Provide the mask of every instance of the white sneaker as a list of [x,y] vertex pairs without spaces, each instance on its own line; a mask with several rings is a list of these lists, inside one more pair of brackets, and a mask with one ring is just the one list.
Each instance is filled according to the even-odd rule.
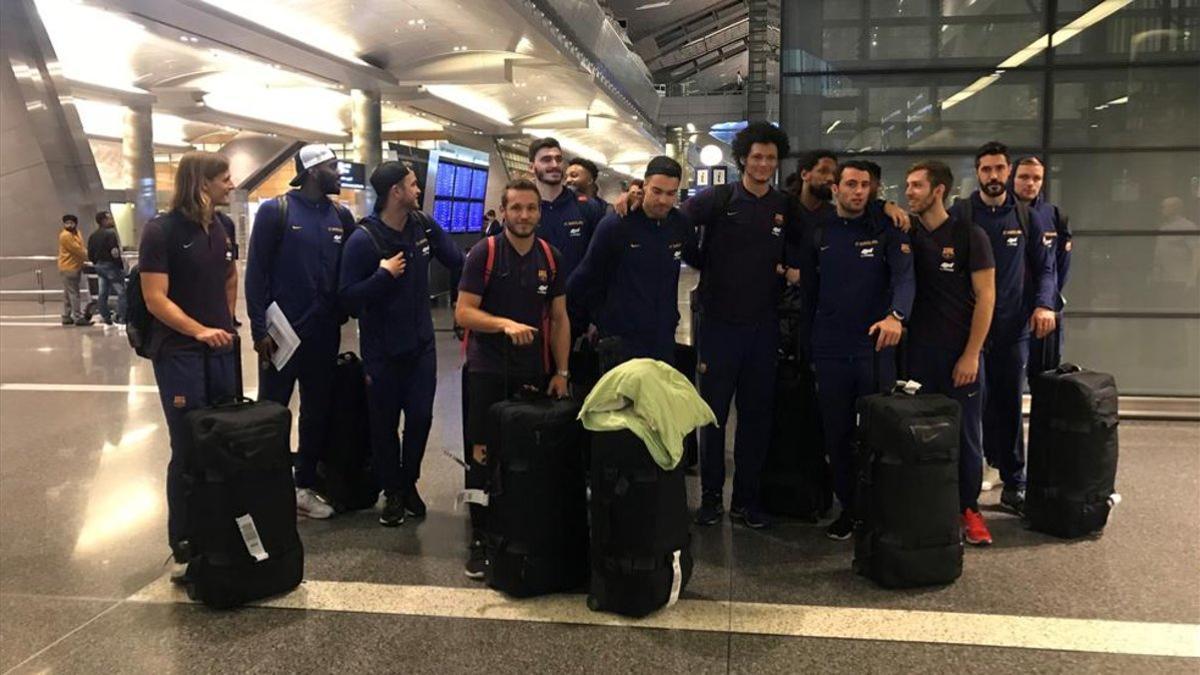
[[985,465],[981,487],[981,491],[990,491],[999,488],[1003,485],[998,469],[989,465]]
[[170,574],[170,581],[174,584],[184,584],[187,580],[186,576],[188,567],[187,563],[177,563],[172,560]]
[[314,492],[310,489],[304,488],[298,488],[296,492],[297,514],[314,519],[327,519],[334,515],[334,509],[326,503]]

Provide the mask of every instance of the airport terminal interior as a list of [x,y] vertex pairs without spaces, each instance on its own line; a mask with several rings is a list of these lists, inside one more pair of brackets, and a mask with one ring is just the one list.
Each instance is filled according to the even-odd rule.
[[[266,673],[865,672],[1195,673],[1200,667],[1200,24],[1198,0],[0,0],[0,673]],[[871,165],[877,198],[914,212],[910,166],[937,160],[954,174],[942,197],[970,211],[992,140],[1005,144],[1013,173],[1034,165],[1045,180],[1038,201],[1013,207],[1007,246],[1046,224],[1042,244],[1074,258],[1050,310],[1063,362],[1114,377],[1109,443],[1085,447],[1057,479],[1107,474],[1106,518],[1087,531],[1058,537],[1034,522],[1047,457],[1066,448],[1035,439],[1039,404],[1018,364],[1013,425],[1028,435],[1028,492],[986,473],[976,509],[952,507],[955,575],[925,583],[883,584],[869,572],[888,546],[923,546],[918,537],[876,538],[883,521],[933,517],[917,508],[861,509],[853,531],[837,539],[837,501],[812,518],[726,501],[731,514],[702,517],[714,467],[725,499],[773,476],[745,476],[752,444],[802,415],[801,407],[754,410],[746,374],[726,424],[723,454],[709,440],[651,475],[683,477],[688,517],[674,528],[684,548],[665,554],[665,584],[639,590],[650,613],[598,607],[600,580],[633,579],[647,557],[603,558],[599,539],[639,523],[598,521],[596,504],[629,486],[603,487],[602,456],[591,455],[591,574],[569,588],[522,597],[501,581],[509,550],[497,515],[477,560],[471,512],[490,491],[493,515],[515,498],[496,484],[465,492],[464,359],[483,358],[463,346],[463,305],[487,294],[515,283],[479,263],[461,273],[442,263],[479,245],[491,223],[499,246],[517,246],[514,200],[538,191],[543,230],[558,209],[597,210],[598,232],[651,212],[651,187],[678,180],[678,208],[724,193],[730,223],[743,202],[778,189],[798,211],[818,192],[808,151],[841,163],[829,212],[843,218],[843,178]],[[161,336],[160,305],[193,280],[167,268],[189,258],[161,243],[195,157],[219,157],[233,189],[213,203],[206,173],[198,201],[218,208],[229,269],[238,272],[232,329],[246,398],[264,400],[256,318],[253,230],[266,223],[289,237],[321,175],[340,181],[322,192],[359,220],[385,224],[398,203],[439,255],[428,264],[428,305],[437,375],[406,380],[432,401],[432,424],[416,484],[426,506],[385,525],[393,493],[372,482],[379,503],[351,511],[298,483],[295,529],[303,549],[302,582],[255,596],[264,566],[282,564],[267,517],[221,525],[243,549],[206,557],[168,530],[168,469],[182,396],[170,397],[166,351],[147,359],[134,349],[137,302]],[[734,262],[699,270],[670,258],[658,318],[678,312],[674,351],[694,359],[678,380],[707,411],[710,350],[705,276],[748,269],[735,248],[707,247]],[[210,468],[185,478],[195,521],[225,508]],[[1002,288],[996,250],[996,307],[1036,276],[1034,235],[1023,268]],[[794,424],[789,444],[828,468],[820,435]],[[369,320],[348,319],[335,352],[364,353]],[[251,594],[223,608],[202,590],[220,574]],[[300,397],[322,385],[303,381],[289,402],[288,453],[301,444]],[[989,545],[964,544],[957,523],[971,511],[987,521]],[[887,468],[858,454],[858,494],[900,487],[868,478]],[[330,397],[308,417],[336,426],[346,404]],[[764,184],[752,157],[764,148],[784,151]],[[393,320],[383,341],[411,340],[421,321]],[[548,249],[541,288],[570,285]],[[139,292],[109,293],[140,262]],[[293,488],[288,463],[282,526],[290,532]],[[563,157],[554,172],[544,171],[545,137]],[[984,450],[989,447],[991,395],[982,397]],[[520,573],[531,579],[544,559],[530,553]],[[667,516],[649,507],[637,519],[661,527]],[[1056,418],[1046,425],[1061,440],[1075,427]],[[606,329],[575,331],[574,351]],[[112,238],[115,254],[91,245],[96,232]],[[778,286],[791,282],[790,238]],[[280,223],[277,198],[298,186]],[[866,210],[892,232],[892,212]],[[742,437],[738,419],[767,420]],[[526,526],[547,514],[526,503]],[[299,311],[325,305],[318,289]],[[566,204],[544,200],[568,184]],[[382,184],[380,167],[406,167]],[[602,283],[623,283],[615,265]],[[425,316],[424,294],[408,316]]]

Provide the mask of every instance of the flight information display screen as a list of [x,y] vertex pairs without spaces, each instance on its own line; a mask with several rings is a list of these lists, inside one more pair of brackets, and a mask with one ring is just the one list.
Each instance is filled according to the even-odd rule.
[[449,232],[456,233],[477,232],[482,226],[482,219],[487,188],[488,168],[444,159],[438,162],[434,197],[435,201],[434,216],[440,225]]

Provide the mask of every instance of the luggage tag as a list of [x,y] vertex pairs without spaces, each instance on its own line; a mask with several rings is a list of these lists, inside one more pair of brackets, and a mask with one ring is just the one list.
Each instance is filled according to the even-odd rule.
[[664,607],[671,607],[678,601],[681,591],[682,582],[681,555],[681,550],[677,550],[673,552],[672,568],[673,574],[671,590],[668,602]]
[[455,505],[456,512],[463,503],[475,504],[487,507],[489,504],[489,496],[486,491],[478,489],[466,489],[459,492],[456,498]]
[[248,513],[235,519],[241,535],[249,553],[253,556],[258,563],[267,560],[269,556],[265,549],[252,517]]
[[911,380],[897,380],[894,387],[893,391],[898,393],[902,392],[908,395],[916,395],[922,387],[921,383]]

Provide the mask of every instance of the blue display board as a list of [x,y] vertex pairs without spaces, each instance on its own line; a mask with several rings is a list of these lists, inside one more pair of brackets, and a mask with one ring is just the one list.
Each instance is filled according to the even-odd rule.
[[478,200],[482,203],[486,196],[488,172],[482,169],[474,169],[470,197],[472,200]]
[[434,195],[435,202],[434,217],[449,233],[466,233],[478,231],[481,225],[487,186],[488,168],[464,164],[448,160],[439,160]]
[[442,200],[436,200],[434,207],[434,218],[438,224],[448,231],[455,231],[451,228],[452,210],[453,202]]

